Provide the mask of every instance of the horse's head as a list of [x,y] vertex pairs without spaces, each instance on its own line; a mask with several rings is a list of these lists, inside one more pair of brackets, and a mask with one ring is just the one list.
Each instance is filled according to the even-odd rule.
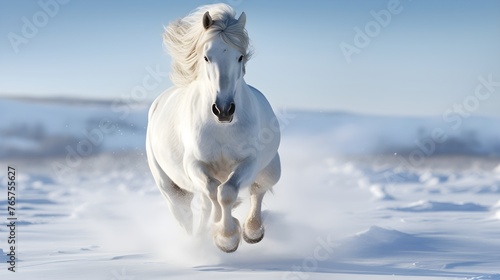
[[244,13],[237,19],[213,20],[208,11],[203,16],[203,26],[206,31],[205,36],[209,36],[202,47],[200,56],[199,78],[204,79],[208,85],[207,89],[212,98],[211,111],[218,121],[222,123],[227,123],[231,122],[238,107],[236,103],[236,95],[241,85],[245,71],[245,63],[247,59],[248,37],[244,29],[246,18]]

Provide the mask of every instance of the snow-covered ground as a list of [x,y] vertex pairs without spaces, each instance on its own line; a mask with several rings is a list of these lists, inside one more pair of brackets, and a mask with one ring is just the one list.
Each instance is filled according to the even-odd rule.
[[[1,279],[339,279],[500,279],[500,133],[500,119],[481,117],[464,118],[458,127],[437,117],[386,117],[349,114],[278,110],[283,130],[280,152],[283,172],[282,179],[264,200],[266,235],[260,243],[252,245],[242,243],[234,254],[221,253],[208,238],[186,236],[175,223],[149,172],[144,151],[144,140],[147,106],[112,102],[86,102],[75,100],[47,101],[0,99],[0,108],[0,180],[2,186],[7,185],[7,166],[15,166],[17,171],[17,254],[19,258],[15,274],[7,270],[7,190],[2,187],[0,218]],[[236,217],[243,218],[249,205],[244,202],[235,211]],[[446,139],[434,137],[438,130]],[[192,206],[197,210],[196,198]]]

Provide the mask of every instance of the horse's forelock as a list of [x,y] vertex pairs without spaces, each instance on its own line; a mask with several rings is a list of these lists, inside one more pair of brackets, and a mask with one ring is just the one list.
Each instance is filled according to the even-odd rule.
[[[186,17],[179,20],[168,25],[165,31],[164,38],[164,43],[173,59],[171,78],[174,84],[178,86],[186,86],[196,79],[198,70],[198,64],[202,46],[212,39],[216,36],[220,36],[228,44],[237,49],[245,55],[245,63],[252,54],[248,51],[249,47],[249,39],[243,23],[241,23],[236,19],[234,10],[229,6],[225,4],[214,4],[200,7]],[[206,31],[203,25],[203,15],[208,11],[213,20],[213,23]]]

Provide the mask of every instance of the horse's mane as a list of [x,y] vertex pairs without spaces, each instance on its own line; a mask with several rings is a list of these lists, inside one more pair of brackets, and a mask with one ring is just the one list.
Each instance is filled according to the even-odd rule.
[[[169,24],[166,28],[163,37],[164,43],[173,59],[171,76],[170,77],[174,84],[181,87],[186,86],[197,78],[198,71],[198,67],[200,60],[201,47],[215,36],[220,36],[226,43],[231,45],[240,51],[244,56],[244,64],[249,59],[251,54],[249,50],[249,38],[243,23],[239,23],[235,17],[236,13],[231,7],[225,4],[213,4],[199,7],[186,17],[177,20]],[[208,11],[213,20],[212,26],[205,30],[202,22],[204,13]]]

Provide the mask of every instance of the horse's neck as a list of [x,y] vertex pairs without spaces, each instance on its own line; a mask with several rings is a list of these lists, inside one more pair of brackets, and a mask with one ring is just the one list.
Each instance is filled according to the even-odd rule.
[[205,107],[210,108],[210,107],[214,101],[212,98],[203,82],[199,81],[195,81],[189,85],[186,89],[185,96],[187,99],[187,106],[197,107],[198,112],[202,112],[204,110],[199,110],[201,107]]

